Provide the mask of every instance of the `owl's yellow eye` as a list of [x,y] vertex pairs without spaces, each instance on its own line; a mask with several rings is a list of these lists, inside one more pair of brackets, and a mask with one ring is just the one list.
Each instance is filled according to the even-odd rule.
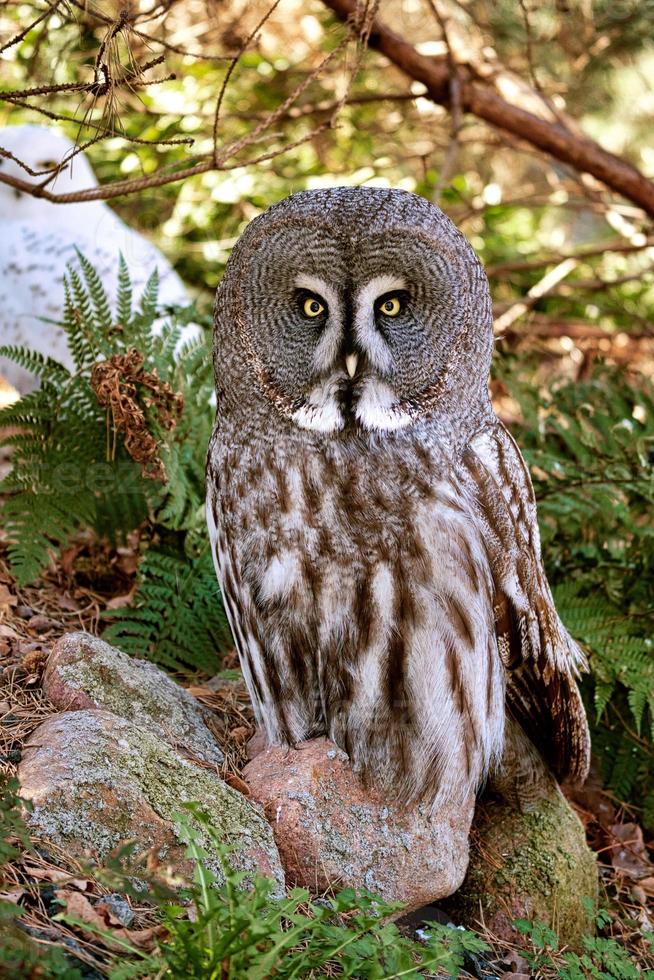
[[398,296],[393,296],[385,299],[379,304],[379,311],[386,316],[391,317],[395,317],[400,313],[402,305]]
[[302,308],[304,315],[310,318],[315,318],[324,312],[325,308],[324,304],[320,302],[317,298],[310,296],[304,299],[302,306]]

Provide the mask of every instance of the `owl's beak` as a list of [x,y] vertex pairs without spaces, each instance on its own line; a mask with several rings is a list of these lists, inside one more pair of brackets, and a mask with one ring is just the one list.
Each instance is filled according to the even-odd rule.
[[348,375],[352,380],[356,372],[358,361],[358,354],[352,353],[345,356],[345,364]]

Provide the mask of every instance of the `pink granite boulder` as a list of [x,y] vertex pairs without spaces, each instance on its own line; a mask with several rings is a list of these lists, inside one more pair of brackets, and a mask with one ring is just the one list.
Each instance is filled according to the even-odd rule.
[[326,738],[316,738],[293,750],[273,746],[256,755],[243,772],[253,800],[262,804],[273,831],[289,885],[305,886],[317,895],[330,887],[366,888],[388,901],[404,902],[407,912],[453,893],[464,879],[468,863],[468,839],[474,808],[474,796],[459,807],[451,804],[435,809],[423,805],[406,811],[366,789],[350,767],[347,756]]

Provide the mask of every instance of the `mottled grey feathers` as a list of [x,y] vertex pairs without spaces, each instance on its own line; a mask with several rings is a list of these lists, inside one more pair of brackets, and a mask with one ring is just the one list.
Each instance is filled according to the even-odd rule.
[[[361,775],[398,799],[465,799],[501,762],[507,709],[560,774],[584,777],[588,753],[587,725],[573,677],[582,657],[558,619],[543,571],[531,481],[518,449],[496,418],[488,397],[487,380],[493,342],[490,297],[484,272],[467,242],[438,208],[408,193],[365,188],[343,188],[295,195],[252,222],[234,249],[216,303],[215,363],[219,413],[208,456],[208,522],[220,584],[255,711],[270,740],[292,744],[325,732],[344,749]],[[308,290],[324,312],[315,320],[303,314],[302,298]],[[399,296],[392,319],[378,305],[387,296]]]

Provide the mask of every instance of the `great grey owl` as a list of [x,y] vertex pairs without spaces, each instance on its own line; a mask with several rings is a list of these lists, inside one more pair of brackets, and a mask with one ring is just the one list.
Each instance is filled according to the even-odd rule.
[[487,387],[493,337],[488,281],[470,245],[441,211],[422,198],[396,189],[341,188],[298,193],[251,222],[233,250],[216,302],[214,353],[218,411],[207,462],[207,515],[218,578],[256,716],[271,742],[292,745],[324,733],[346,752],[362,777],[402,802],[460,800],[477,789],[502,756],[506,714],[517,720],[559,776],[584,777],[589,753],[586,718],[574,677],[584,657],[559,620],[542,566],[533,492],[528,471],[515,442],[494,414]]
[[[143,236],[126,225],[104,201],[60,204],[40,199],[0,182],[0,345],[25,345],[72,368],[73,362],[63,330],[57,325],[62,313],[64,300],[63,276],[69,263],[78,268],[76,247],[91,261],[102,280],[111,302],[115,300],[120,252],[124,255],[129,269],[135,302],[156,267],[160,278],[159,305],[188,305],[190,300],[183,284],[165,257]],[[49,175],[42,173],[64,161],[64,167],[46,188],[60,195],[98,186],[88,159],[82,153],[70,158],[74,145],[68,138],[45,126],[21,125],[0,129],[0,146],[41,176],[32,176],[14,160],[0,155],[0,173],[17,177],[31,184],[42,183]],[[37,386],[37,378],[7,359],[0,359],[0,374],[23,394]],[[185,328],[184,341],[197,335],[199,328],[192,325]]]

